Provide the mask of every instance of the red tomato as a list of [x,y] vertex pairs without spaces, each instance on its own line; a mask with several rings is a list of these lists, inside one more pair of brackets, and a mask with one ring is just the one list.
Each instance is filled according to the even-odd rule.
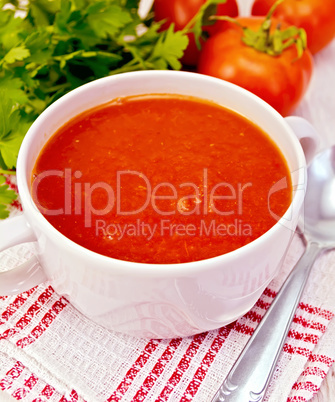
[[[163,29],[167,29],[170,24],[174,22],[176,31],[184,28],[190,20],[194,17],[206,0],[155,0],[154,6],[155,18],[156,21],[167,20],[162,27]],[[196,66],[200,52],[196,45],[193,34],[188,34],[189,40],[189,44],[181,61],[186,65],[192,66]],[[217,15],[227,15],[235,18],[238,14],[238,8],[236,0],[227,0],[226,3],[219,4],[217,7]],[[213,32],[214,27],[216,24],[213,25],[204,27],[202,27],[210,33]]]
[[[288,48],[277,56],[271,56],[244,44],[241,39],[243,33],[242,28],[231,22],[226,22],[226,29],[214,35],[206,41],[200,55],[198,66],[198,72],[223,79],[236,84],[254,93],[267,102],[283,115],[288,115],[298,104],[307,89],[313,70],[312,56],[308,50],[304,51],[302,57],[297,59],[297,49],[293,46]],[[243,25],[256,31],[265,19],[261,18],[250,17],[236,19]],[[273,20],[272,26],[276,26],[278,21]]]
[[[308,47],[313,54],[317,52],[327,45],[335,36],[335,0],[286,0],[277,6],[277,7],[273,15],[277,18],[297,27],[304,28],[307,34],[307,41]],[[252,15],[266,15],[276,0],[255,0],[252,7]]]

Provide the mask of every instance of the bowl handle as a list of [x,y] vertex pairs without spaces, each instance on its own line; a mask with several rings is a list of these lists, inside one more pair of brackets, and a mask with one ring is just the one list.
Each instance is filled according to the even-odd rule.
[[[6,271],[0,272],[0,295],[8,295],[17,294],[26,291],[39,284],[46,281],[47,278],[36,256],[32,256],[30,259],[10,270]],[[22,215],[4,220],[5,221],[0,222],[0,252],[11,247],[22,243],[36,241],[36,237],[29,225],[23,213]]]
[[315,155],[320,142],[320,137],[313,126],[305,119],[301,117],[295,116],[289,116],[284,118],[285,120],[293,131],[299,140],[304,152],[307,164],[309,164]]

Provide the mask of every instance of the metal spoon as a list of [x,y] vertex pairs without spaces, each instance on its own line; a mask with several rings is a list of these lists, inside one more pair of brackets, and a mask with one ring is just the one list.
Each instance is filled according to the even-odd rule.
[[289,276],[284,283],[273,302],[221,386],[211,402],[245,402],[262,401],[284,344],[292,321],[310,272],[316,258],[321,252],[335,247],[335,145],[319,154],[314,158],[308,169],[308,182],[305,200],[304,213],[300,220],[299,228],[306,243],[306,248],[304,253]]

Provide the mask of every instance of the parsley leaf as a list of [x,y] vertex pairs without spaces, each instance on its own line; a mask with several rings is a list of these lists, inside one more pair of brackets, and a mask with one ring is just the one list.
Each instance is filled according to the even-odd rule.
[[3,169],[11,169],[15,167],[19,149],[25,134],[30,124],[22,117],[18,108],[14,108],[10,99],[5,92],[0,92],[0,167]]
[[10,73],[7,71],[3,74],[2,78],[0,75],[0,93],[5,93],[7,97],[9,97],[13,102],[18,103],[23,103],[21,104],[28,102],[28,97],[25,91],[22,89],[24,84],[21,78],[15,77],[17,78],[13,78]]
[[0,219],[4,219],[8,217],[9,215],[8,205],[10,205],[17,197],[17,195],[14,190],[10,190],[8,185],[3,183],[5,183],[5,178],[2,176],[0,176]]
[[116,35],[124,26],[132,21],[132,19],[128,11],[124,9],[117,5],[107,5],[105,1],[100,1],[94,3],[85,10],[88,14],[87,18],[87,22],[94,32],[97,37],[108,38],[109,35],[112,36]]
[[[173,69],[178,70],[181,68],[181,64],[178,59],[182,58],[183,52],[186,48],[188,44],[188,38],[180,31],[174,32],[174,26],[175,25],[171,24],[163,36],[160,37],[155,46],[151,56],[150,56],[149,60],[156,69],[167,69],[170,65]],[[176,46],[176,38],[178,38],[178,46]]]
[[218,4],[227,2],[225,0],[207,0],[201,7],[195,18],[191,20],[189,24],[187,25],[191,27],[191,31],[195,34],[194,35],[197,47],[200,48],[200,43],[199,39],[202,35],[202,26],[207,25],[211,23],[209,19],[210,15],[215,15],[217,6]]
[[2,61],[3,64],[11,64],[15,62],[15,61],[19,61],[23,60],[29,56],[30,56],[30,53],[28,49],[23,46],[19,46],[11,49],[9,51],[3,58]]

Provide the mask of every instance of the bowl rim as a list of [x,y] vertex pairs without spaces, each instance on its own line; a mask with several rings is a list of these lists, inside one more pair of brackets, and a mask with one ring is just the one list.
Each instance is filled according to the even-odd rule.
[[[69,92],[57,100],[41,113],[31,126],[23,140],[18,156],[17,169],[17,182],[24,213],[27,217],[28,222],[33,221],[35,226],[39,227],[41,232],[46,233],[53,238],[54,243],[61,249],[65,248],[76,253],[81,253],[83,257],[95,260],[97,264],[111,272],[118,266],[117,271],[127,274],[131,273],[163,276],[170,275],[182,275],[197,271],[205,271],[210,264],[228,263],[262,245],[282,226],[284,220],[292,220],[292,211],[296,209],[300,210],[304,197],[301,191],[293,192],[291,203],[283,216],[266,232],[249,243],[228,253],[201,260],[188,262],[163,264],[153,263],[144,263],[122,260],[97,253],[78,244],[68,238],[51,225],[38,209],[31,196],[25,168],[29,154],[29,150],[40,124],[52,114],[57,112],[62,106],[64,100],[71,100],[83,95],[93,87],[106,84],[110,85],[121,78],[126,80],[128,76],[137,76],[138,79],[155,76],[161,79],[167,76],[191,77],[196,80],[212,81],[218,85],[229,87],[256,102],[272,114],[273,118],[280,123],[289,135],[292,142],[296,144],[296,151],[298,170],[297,186],[306,185],[306,171],[306,160],[300,143],[292,130],[281,115],[267,103],[252,93],[234,84],[220,79],[191,72],[160,70],[148,70],[124,73],[113,76],[104,77],[85,84]],[[92,109],[98,105],[91,105]]]

